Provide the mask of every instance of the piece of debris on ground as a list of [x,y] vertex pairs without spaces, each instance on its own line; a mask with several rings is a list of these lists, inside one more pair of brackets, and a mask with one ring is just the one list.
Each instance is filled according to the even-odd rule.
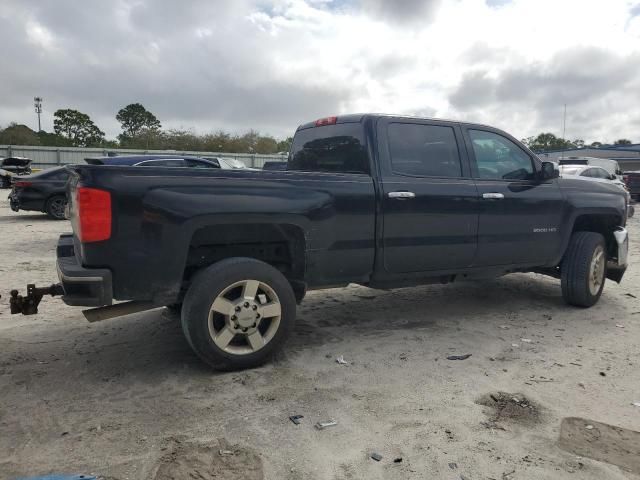
[[340,364],[341,365],[348,365],[349,363],[345,360],[343,355],[341,355],[336,358],[336,363]]
[[446,358],[449,360],[465,360],[472,356],[472,354],[465,354],[463,355],[451,355]]
[[301,419],[305,417],[302,415],[291,415],[293,416],[289,416],[289,418],[294,424],[298,425],[301,423]]
[[320,422],[316,423],[315,427],[320,430],[326,429],[327,428],[332,427],[337,425],[337,422],[330,420],[331,421]]

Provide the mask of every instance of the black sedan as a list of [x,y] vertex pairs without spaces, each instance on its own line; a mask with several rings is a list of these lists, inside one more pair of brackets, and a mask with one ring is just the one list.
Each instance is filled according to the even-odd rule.
[[[13,182],[13,189],[9,196],[11,208],[15,211],[23,210],[44,212],[54,219],[65,220],[66,196],[66,184],[69,177],[68,171],[63,167],[58,167],[45,170],[37,174],[12,178]],[[238,160],[222,158],[203,158],[179,155],[135,155],[133,156],[125,156],[90,158],[85,159],[87,163],[95,165],[126,166],[153,166],[222,169],[247,169],[245,165]]]
[[23,210],[44,212],[52,218],[60,220],[65,219],[66,195],[66,184],[70,173],[63,167],[58,167],[45,170],[36,174],[14,178],[12,184],[12,190],[9,196],[11,209],[15,211]]
[[198,157],[179,155],[134,155],[130,156],[122,156],[106,157],[86,158],[85,161],[90,164],[95,165],[126,166],[142,166],[196,168],[205,168],[231,170],[254,170],[241,161],[236,159],[223,157]]

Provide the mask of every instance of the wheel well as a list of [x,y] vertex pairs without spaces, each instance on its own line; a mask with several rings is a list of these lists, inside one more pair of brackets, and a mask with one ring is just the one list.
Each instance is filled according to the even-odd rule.
[[576,218],[572,231],[572,233],[580,231],[587,231],[600,233],[604,236],[609,256],[617,256],[617,244],[613,233],[621,223],[620,218],[614,215],[586,214],[588,215],[582,215]]
[[187,288],[194,273],[203,268],[224,259],[234,257],[244,257],[255,258],[271,265],[281,271],[290,282],[298,298],[304,297],[304,280],[305,238],[302,229],[298,226],[287,224],[219,224],[201,228],[194,233],[190,242],[183,278],[183,291]]
[[66,199],[66,194],[64,193],[53,193],[48,196],[47,197],[45,201],[46,202],[55,197],[65,197]]

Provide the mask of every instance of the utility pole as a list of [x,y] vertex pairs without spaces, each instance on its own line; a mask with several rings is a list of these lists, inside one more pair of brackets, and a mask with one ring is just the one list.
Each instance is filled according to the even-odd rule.
[[[567,106],[565,102],[564,106],[563,123],[563,127],[562,140],[566,142],[565,136],[566,134],[566,110]],[[567,148],[564,148],[562,153],[561,158],[564,158],[564,150]]]
[[42,104],[43,98],[41,97],[36,97],[38,96],[34,97],[34,102],[35,112],[37,113],[38,119],[38,132],[42,131],[41,130],[41,122]]

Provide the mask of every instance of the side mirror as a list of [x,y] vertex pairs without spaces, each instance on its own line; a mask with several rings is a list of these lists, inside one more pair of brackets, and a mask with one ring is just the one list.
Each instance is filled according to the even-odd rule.
[[555,163],[547,161],[543,161],[541,166],[540,175],[540,180],[544,181],[554,179],[559,177],[559,170]]

